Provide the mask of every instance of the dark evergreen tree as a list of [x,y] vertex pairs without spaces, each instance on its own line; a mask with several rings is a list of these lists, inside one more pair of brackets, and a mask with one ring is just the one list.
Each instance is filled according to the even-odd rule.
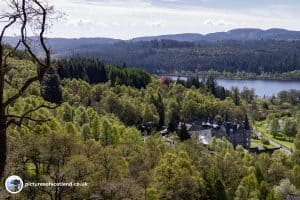
[[264,101],[262,104],[262,107],[267,110],[269,109],[269,107],[268,103]]
[[175,115],[173,115],[172,118],[171,118],[169,123],[168,124],[168,129],[171,133],[172,132],[176,131],[178,124],[178,123],[180,119],[181,118]]
[[54,68],[49,68],[46,72],[41,83],[41,95],[45,100],[49,102],[58,104],[62,102],[62,91],[60,85],[60,81],[59,77]]
[[178,136],[181,141],[184,141],[191,138],[191,137],[188,131],[187,132],[187,127],[185,123],[184,123],[182,124],[181,125],[180,130],[178,132]]
[[191,76],[193,77],[188,77],[186,83],[186,87],[190,88],[194,86],[195,88],[199,88],[200,87],[200,83],[199,78],[198,76]]
[[227,110],[226,109],[224,117],[224,121],[227,122],[229,121],[229,115]]
[[180,121],[180,107],[178,102],[176,101],[171,101],[167,109],[168,110],[167,115],[168,119],[168,130],[171,132],[173,132],[177,130],[178,125]]
[[209,76],[206,82],[207,87],[211,93],[215,96],[217,96],[217,90],[216,92],[217,84],[213,75],[209,75]]
[[260,167],[258,166],[260,165],[256,165],[255,168],[255,174],[258,181],[260,183],[263,181],[265,181],[265,178],[262,172]]
[[213,190],[213,199],[218,200],[226,200],[227,198],[227,196],[224,184],[223,183],[220,179],[218,179],[215,184]]
[[180,84],[184,86],[186,86],[186,82],[183,80],[179,78],[181,77],[178,77],[176,83],[176,84]]
[[245,114],[244,125],[245,130],[250,130],[250,126],[248,116],[246,115]]
[[160,93],[159,92],[155,98],[155,96],[151,96],[151,101],[154,105],[155,106],[158,113],[159,114],[159,118],[158,129],[162,128],[164,124],[165,118],[165,107],[163,101],[163,100]]
[[234,104],[238,106],[240,105],[240,104],[239,89],[237,88],[233,88],[233,96],[232,96]]
[[221,100],[225,100],[226,96],[226,92],[224,87],[220,86],[218,86],[217,89],[216,97],[220,99]]

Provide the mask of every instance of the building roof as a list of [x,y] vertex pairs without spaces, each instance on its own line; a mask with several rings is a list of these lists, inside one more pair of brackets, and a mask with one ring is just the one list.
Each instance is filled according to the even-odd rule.
[[199,135],[198,136],[199,141],[202,143],[207,145],[211,143],[212,137],[212,131],[209,129],[205,129],[207,130],[201,130]]
[[294,195],[287,195],[285,199],[286,200],[300,200],[300,196]]
[[193,132],[199,131],[203,130],[202,126],[196,125],[191,125],[193,126],[189,127],[188,131]]

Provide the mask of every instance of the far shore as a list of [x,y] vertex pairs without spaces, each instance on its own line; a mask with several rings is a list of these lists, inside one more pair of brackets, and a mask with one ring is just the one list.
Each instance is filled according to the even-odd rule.
[[[300,76],[298,77],[287,77],[269,76],[256,75],[254,76],[241,76],[241,77],[233,75],[234,76],[228,76],[213,74],[213,75],[216,79],[231,80],[263,80],[282,81],[300,81]],[[209,76],[208,74],[175,74],[169,73],[171,74],[152,74],[155,76],[162,77],[166,76],[171,77],[185,77],[185,78],[189,77],[193,77],[197,76],[201,79],[205,78]]]

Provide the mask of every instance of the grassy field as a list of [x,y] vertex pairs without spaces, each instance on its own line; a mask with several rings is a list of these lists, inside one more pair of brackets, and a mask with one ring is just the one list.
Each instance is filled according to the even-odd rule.
[[272,145],[270,143],[269,145],[263,144],[261,140],[259,139],[253,139],[252,137],[251,142],[251,148],[259,147],[260,148],[270,148],[268,149],[272,148],[276,148]]
[[291,149],[294,149],[294,146],[293,141],[289,141],[287,136],[286,138],[283,134],[279,134],[282,136],[279,138],[274,138],[272,134],[268,131],[267,127],[267,123],[265,121],[255,122],[255,126],[257,130],[257,131],[261,132],[263,136],[267,139],[279,144],[283,146],[284,147]]

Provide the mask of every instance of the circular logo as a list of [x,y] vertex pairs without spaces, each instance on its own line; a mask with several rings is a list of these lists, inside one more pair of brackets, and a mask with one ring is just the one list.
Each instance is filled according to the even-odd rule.
[[22,191],[23,187],[23,182],[21,178],[18,176],[15,175],[8,177],[5,182],[5,185],[6,189],[9,193],[16,194]]

